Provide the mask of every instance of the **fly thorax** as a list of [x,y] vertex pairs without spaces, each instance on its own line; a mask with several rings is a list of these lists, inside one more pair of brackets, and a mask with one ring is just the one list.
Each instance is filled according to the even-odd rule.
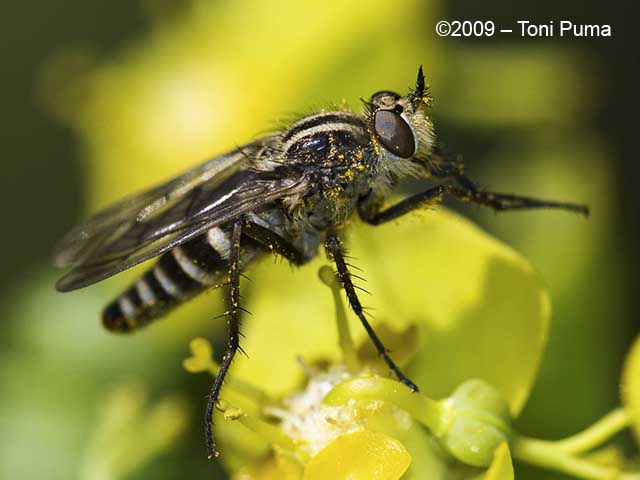
[[282,148],[288,161],[294,163],[304,170],[310,181],[311,188],[303,200],[302,211],[304,217],[313,227],[322,230],[330,226],[344,222],[354,211],[357,200],[362,193],[367,191],[372,177],[371,153],[372,143],[367,124],[363,118],[350,112],[327,112],[306,118],[294,124],[281,138]]

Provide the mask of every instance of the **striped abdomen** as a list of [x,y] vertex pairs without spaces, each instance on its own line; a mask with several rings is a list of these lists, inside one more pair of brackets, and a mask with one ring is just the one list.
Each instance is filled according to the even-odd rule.
[[[131,286],[103,310],[103,325],[110,330],[120,332],[130,332],[144,326],[167,313],[171,309],[187,300],[207,288],[224,282],[228,273],[228,262],[230,246],[230,236],[228,232],[216,226],[204,234],[163,254],[152,268],[146,272]],[[260,251],[259,246],[249,242],[243,242],[243,258],[246,263]]]

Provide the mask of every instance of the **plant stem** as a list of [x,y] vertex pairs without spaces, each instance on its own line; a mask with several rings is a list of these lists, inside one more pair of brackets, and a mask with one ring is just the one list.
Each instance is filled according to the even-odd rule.
[[554,447],[568,453],[583,453],[603,443],[612,436],[631,424],[632,418],[632,413],[627,409],[623,408],[619,408],[614,410],[583,431],[565,439],[553,442]]
[[268,440],[271,444],[275,445],[292,456],[295,456],[296,448],[294,443],[280,428],[240,411],[234,420],[238,421],[250,430],[256,433],[263,438]]
[[629,409],[617,408],[583,431],[565,439],[556,441],[547,441],[520,436],[515,438],[512,446],[513,456],[525,462],[561,471],[585,479],[603,480],[617,478],[621,473],[617,469],[605,467],[577,457],[575,455],[587,452],[602,444],[619,431],[630,425],[633,417]]
[[592,480],[611,480],[617,478],[620,472],[614,468],[610,468],[595,464],[586,460],[578,458],[559,449],[555,444],[556,443],[523,437],[515,437],[512,446],[513,457],[527,463],[560,471],[580,478]]
[[325,396],[323,403],[330,405],[342,405],[351,400],[361,400],[384,401],[392,403],[408,412],[418,421],[430,429],[436,437],[442,436],[447,430],[451,421],[451,408],[442,402],[435,401],[422,394],[413,392],[406,386],[394,380],[377,377],[366,377],[348,380],[337,385]]
[[[259,406],[263,406],[275,403],[275,401],[264,391],[258,387],[239,379],[232,377],[226,380],[229,387],[237,392],[250,399]],[[213,362],[212,363],[207,370],[215,379],[218,374],[219,370],[219,365]]]

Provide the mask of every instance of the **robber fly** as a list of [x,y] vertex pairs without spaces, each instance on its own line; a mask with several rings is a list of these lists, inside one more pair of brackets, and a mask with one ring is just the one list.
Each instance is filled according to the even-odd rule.
[[[239,346],[240,280],[243,271],[254,259],[273,251],[299,266],[314,258],[322,244],[335,267],[350,304],[383,359],[399,380],[416,392],[417,386],[396,366],[366,318],[356,292],[339,237],[342,228],[355,213],[367,224],[379,225],[450,196],[500,210],[539,208],[555,208],[588,214],[588,207],[481,190],[464,175],[462,162],[445,158],[437,149],[430,109],[432,100],[420,66],[415,87],[405,96],[382,90],[365,102],[362,115],[346,111],[327,111],[302,118],[284,130],[235,149],[194,168],[165,183],[125,199],[90,218],[63,238],[55,253],[56,265],[74,267],[57,282],[57,290],[65,292],[88,286],[157,256],[156,264],[103,310],[104,327],[115,332],[132,332],[148,324],[209,287],[227,284],[229,337],[227,350],[208,399],[204,423],[209,456],[216,455],[212,432],[212,415],[224,378]],[[408,178],[430,178],[436,184],[385,209],[383,204],[399,181]]]

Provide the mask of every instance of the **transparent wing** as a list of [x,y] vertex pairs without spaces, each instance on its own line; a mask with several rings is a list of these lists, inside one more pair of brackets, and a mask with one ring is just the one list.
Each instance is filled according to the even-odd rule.
[[252,169],[252,160],[258,151],[264,146],[264,142],[256,142],[236,151],[209,161],[164,184],[128,198],[97,214],[65,236],[56,250],[54,258],[58,265],[74,265],[73,269],[58,281],[56,287],[61,291],[68,291],[83,287],[107,278],[183,243],[213,227],[237,217],[243,213],[260,208],[284,196],[298,192],[305,188],[304,178],[283,166],[272,171],[264,172]]
[[220,183],[228,176],[245,166],[248,157],[256,149],[252,144],[240,150],[217,157],[193,168],[173,179],[142,192],[131,196],[94,215],[64,236],[54,250],[54,263],[60,267],[78,263],[90,256],[93,251],[109,241],[113,237],[138,223],[143,223],[150,217],[160,210],[168,208],[176,201],[183,197],[205,182]]

